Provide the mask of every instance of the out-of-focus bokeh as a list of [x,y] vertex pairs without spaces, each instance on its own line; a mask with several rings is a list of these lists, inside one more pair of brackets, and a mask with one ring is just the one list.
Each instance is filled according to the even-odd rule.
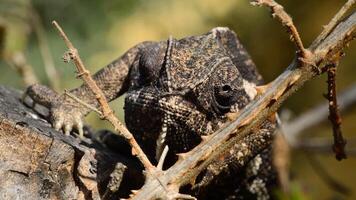
[[[72,41],[79,50],[80,54],[86,65],[92,72],[99,70],[137,43],[148,40],[165,40],[171,35],[177,39],[185,36],[202,34],[217,26],[227,26],[236,32],[242,42],[249,52],[267,82],[272,80],[285,69],[294,57],[295,49],[284,29],[279,23],[272,19],[267,9],[250,6],[248,0],[121,0],[112,1],[64,0],[59,1],[39,0],[0,0],[0,84],[20,89],[24,89],[23,81],[15,69],[17,64],[31,66],[40,83],[48,85],[58,80],[59,85],[54,84],[61,92],[66,88],[78,87],[82,83],[75,79],[73,64],[65,64],[61,58],[66,49],[64,43],[51,25],[51,20],[57,20],[64,29]],[[291,171],[293,176],[293,188],[299,191],[299,199],[356,199],[356,175],[355,171],[356,162],[355,155],[349,155],[348,159],[340,162],[335,160],[333,154],[326,154],[298,151],[292,151]],[[342,0],[300,0],[296,1],[278,0],[292,16],[304,43],[307,47],[320,32],[322,28],[346,1]],[[325,75],[310,82],[284,104],[282,110],[289,110],[292,114],[292,118],[320,103],[326,101],[321,95],[326,92]],[[355,41],[346,51],[346,57],[341,61],[337,78],[337,88],[340,92],[356,81],[356,72],[354,68],[356,57],[356,46]],[[337,181],[350,189],[350,195],[344,195],[334,190],[318,173],[320,169],[313,169],[307,155],[313,154],[329,174]],[[351,148],[356,128],[356,108],[349,108],[343,115],[344,119],[342,127]],[[332,129],[327,121],[305,132],[302,138],[327,138],[332,139]],[[97,129],[110,127],[104,122],[99,120],[95,115],[91,114],[86,121]],[[111,103],[122,120],[122,98]],[[53,76],[53,67],[58,71],[58,76]]]

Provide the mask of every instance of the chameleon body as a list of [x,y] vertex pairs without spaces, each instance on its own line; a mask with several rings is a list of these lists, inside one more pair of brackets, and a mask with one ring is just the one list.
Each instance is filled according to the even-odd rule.
[[[167,41],[153,42],[143,42],[133,47],[120,57],[94,75],[94,79],[105,95],[110,101],[126,93],[124,110],[126,124],[151,160],[158,159],[164,146],[168,144],[170,153],[168,157],[173,164],[175,158],[175,154],[189,151],[201,142],[201,136],[208,135],[214,132],[228,119],[226,114],[238,112],[257,96],[255,86],[262,83],[262,79],[250,57],[237,38],[235,33],[227,28],[215,28],[203,35],[186,37],[181,39],[174,39],[170,37]],[[275,182],[274,173],[271,167],[270,143],[275,125],[273,121],[265,121],[257,131],[261,132],[261,136],[245,138],[241,143],[235,145],[228,153],[212,163],[198,178],[190,192],[202,199],[224,198],[229,199],[268,199],[270,191],[268,186]],[[40,103],[50,108],[51,113],[50,117],[53,125],[57,130],[62,129],[67,135],[73,128],[82,133],[82,119],[90,110],[64,95],[59,95],[43,86],[35,85],[27,89],[27,94]],[[88,87],[84,84],[79,87],[70,91],[74,95],[94,107],[98,107],[98,103]],[[241,158],[246,155],[254,155],[247,158],[244,163]],[[256,142],[261,142],[259,148],[255,147]],[[209,192],[212,187],[218,192]]]

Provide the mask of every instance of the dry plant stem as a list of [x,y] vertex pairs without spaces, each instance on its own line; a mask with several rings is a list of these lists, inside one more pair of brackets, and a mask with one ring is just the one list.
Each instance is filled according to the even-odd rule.
[[33,71],[33,70],[32,66],[28,63],[26,58],[23,52],[17,52],[7,58],[4,59],[7,64],[15,70],[16,70],[22,79],[23,83],[26,87],[32,85],[36,83],[38,83],[38,79]]
[[269,7],[271,9],[272,15],[273,17],[278,19],[282,24],[282,25],[286,27],[288,31],[291,35],[291,39],[295,44],[301,54],[302,57],[305,57],[307,53],[305,48],[304,47],[298,32],[293,22],[291,17],[287,14],[282,6],[274,1],[275,0],[255,0],[250,3],[253,5],[263,6],[262,5]]
[[103,116],[103,113],[94,107],[87,103],[83,101],[71,93],[67,90],[64,90],[64,94],[72,98],[72,99],[76,101],[85,107],[95,112],[100,116]]
[[347,159],[346,158],[345,147],[346,143],[345,139],[343,137],[341,130],[341,117],[337,102],[336,93],[336,79],[335,81],[336,73],[336,68],[337,64],[336,63],[332,63],[328,68],[327,72],[328,74],[328,81],[327,79],[328,87],[328,93],[326,96],[329,102],[329,113],[330,111],[329,120],[331,121],[333,128],[333,133],[334,141],[333,150],[335,154],[337,160]]
[[157,169],[160,170],[164,169],[163,168],[163,165],[169,149],[167,145],[164,147],[164,149],[161,155],[161,156],[157,165]]
[[[329,155],[330,153],[334,153],[330,147],[331,146],[333,145],[333,139],[332,141],[328,138],[310,138],[306,139],[302,139],[298,141],[298,142],[293,148],[297,150],[314,152],[320,154],[325,154]],[[352,138],[348,139],[347,144],[348,144],[345,150],[347,155],[350,156],[355,156],[356,154],[356,140],[355,138]]]
[[136,155],[143,165],[148,172],[153,171],[154,167],[148,159],[136,141],[133,136],[121,122],[117,119],[109,105],[103,93],[92,78],[89,72],[85,67],[79,55],[77,50],[70,41],[62,29],[57,23],[58,22],[53,21],[52,23],[56,28],[63,39],[65,43],[69,50],[66,56],[67,57],[74,61],[74,63],[77,69],[78,77],[82,79],[88,86],[94,94],[100,105],[102,114],[102,118],[107,120],[114,126],[115,130],[119,135],[124,137],[129,143],[131,145],[133,154]]
[[234,144],[251,133],[252,130],[260,125],[262,121],[266,120],[281,104],[285,99],[299,88],[307,81],[318,75],[315,71],[315,66],[322,67],[328,59],[342,50],[356,35],[356,12],[340,23],[325,40],[314,48],[309,49],[311,53],[311,63],[302,63],[295,59],[285,71],[271,83],[268,89],[256,99],[246,106],[240,113],[237,119],[227,123],[221,128],[188,153],[182,155],[175,165],[170,168],[163,174],[159,175],[159,181],[152,179],[146,182],[144,186],[131,198],[133,199],[150,199],[159,198],[165,195],[165,189],[159,185],[164,184],[177,189],[183,185],[192,182],[201,171],[206,168],[208,164],[217,157],[225,152]]
[[[329,113],[328,106],[324,102],[301,114],[297,117],[288,122],[283,122],[282,127],[288,142],[292,147],[297,147],[299,144],[299,136],[306,130],[320,123],[326,119]],[[340,93],[337,97],[340,111],[342,112],[355,105],[356,105],[356,83]]]
[[31,7],[31,16],[30,18],[35,32],[38,40],[39,48],[42,58],[46,75],[51,87],[55,90],[61,89],[60,88],[60,77],[58,71],[56,70],[52,55],[49,46],[46,34],[43,27],[42,22],[40,17],[35,9]]
[[288,193],[289,193],[290,189],[289,171],[290,159],[290,148],[286,139],[284,136],[283,132],[277,130],[276,134],[275,135],[272,147],[273,147],[273,165],[275,166],[278,176],[279,182],[282,188],[283,192]]
[[355,4],[356,0],[348,0],[338,12],[328,24],[329,25],[324,26],[324,28],[322,32],[312,44],[311,47],[315,47],[318,44],[334,29],[337,24],[349,9]]

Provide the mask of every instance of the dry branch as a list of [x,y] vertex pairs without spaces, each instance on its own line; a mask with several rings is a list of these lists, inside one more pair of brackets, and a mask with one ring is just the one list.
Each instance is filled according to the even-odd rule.
[[[289,144],[294,147],[294,146],[298,146],[299,141],[300,141],[298,137],[306,130],[318,124],[319,124],[327,118],[329,112],[328,107],[326,103],[322,103],[301,114],[297,117],[288,122],[284,121],[282,125],[283,131]],[[342,112],[356,104],[356,84],[353,84],[348,88],[340,93],[337,97],[340,111]]]
[[315,71],[315,67],[321,67],[331,62],[329,58],[338,53],[356,36],[356,13],[354,13],[345,20],[339,23],[327,37],[322,39],[322,42],[314,47],[308,49],[311,53],[308,57],[308,62],[300,62],[297,58],[292,62],[286,70],[269,85],[265,93],[260,96],[244,108],[236,119],[228,123],[208,138],[195,148],[181,157],[176,164],[159,177],[160,183],[156,180],[148,180],[143,187],[133,195],[133,199],[152,199],[164,196],[165,191],[161,184],[164,184],[177,190],[179,187],[192,181],[213,159],[222,154],[235,143],[250,134],[252,129],[258,126],[263,121],[267,119],[281,104],[286,98],[302,86],[305,82],[310,80],[320,73]]
[[336,73],[336,69],[337,63],[333,63],[328,66],[327,74],[328,72],[328,81],[327,79],[328,87],[328,93],[326,96],[329,102],[329,113],[330,111],[329,120],[331,121],[333,128],[333,133],[334,141],[333,150],[335,154],[337,160],[347,159],[346,158],[345,147],[346,143],[345,139],[343,137],[341,130],[341,117],[340,112],[338,106],[336,95],[336,79],[335,81]]
[[324,28],[322,32],[311,45],[311,48],[315,48],[321,41],[325,39],[330,32],[335,28],[337,24],[351,7],[355,4],[356,0],[348,0],[338,12],[333,18]]
[[270,8],[272,13],[272,16],[278,19],[282,24],[282,25],[286,27],[288,31],[291,35],[290,37],[291,39],[295,44],[302,56],[303,57],[307,54],[306,49],[305,49],[303,44],[296,27],[295,26],[293,22],[291,17],[287,14],[282,6],[274,1],[275,0],[255,0],[251,2],[252,5],[256,5],[260,6],[264,5]]
[[129,143],[131,145],[133,154],[136,155],[143,165],[148,172],[153,171],[154,167],[148,159],[136,141],[133,136],[122,123],[118,120],[113,111],[110,107],[103,93],[92,78],[89,71],[85,67],[79,55],[77,50],[70,41],[62,29],[57,23],[58,22],[53,21],[53,24],[56,28],[63,39],[65,43],[69,50],[64,56],[66,62],[73,60],[76,67],[78,73],[77,77],[81,78],[88,86],[94,94],[99,103],[101,110],[102,118],[107,120],[114,126],[115,130],[119,135],[124,137]]

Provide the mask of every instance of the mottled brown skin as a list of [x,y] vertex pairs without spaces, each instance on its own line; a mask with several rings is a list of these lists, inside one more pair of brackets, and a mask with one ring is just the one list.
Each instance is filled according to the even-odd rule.
[[[172,38],[167,41],[157,42],[143,42],[132,48],[119,58],[95,74],[94,79],[98,85],[103,91],[106,97],[110,101],[125,93],[125,118],[126,124],[152,161],[159,157],[164,145],[168,145],[171,161],[176,153],[187,152],[201,142],[201,136],[211,134],[221,126],[227,119],[226,114],[230,112],[237,112],[248,104],[256,95],[255,85],[261,84],[262,80],[248,54],[238,40],[234,32],[226,28],[215,28],[206,34],[199,36],[192,36],[177,40]],[[193,193],[199,196],[203,190],[215,184],[215,186],[225,182],[234,181],[228,192],[224,188],[220,191],[228,198],[249,192],[260,200],[268,197],[268,193],[257,192],[248,188],[256,177],[264,181],[273,180],[266,177],[258,177],[258,173],[253,175],[247,173],[246,166],[252,165],[256,157],[249,158],[252,164],[246,163],[239,163],[239,156],[244,155],[243,152],[250,151],[259,156],[262,164],[270,166],[268,146],[271,140],[274,127],[274,122],[266,122],[258,131],[265,133],[260,137],[249,137],[245,138],[242,145],[235,145],[228,154],[213,163],[204,171],[194,187]],[[27,89],[27,94],[33,98],[35,102],[42,104],[50,108],[52,125],[58,130],[62,129],[67,135],[74,127],[81,133],[83,117],[90,111],[65,95],[59,95],[43,86],[35,85]],[[70,92],[87,103],[98,108],[98,103],[89,88],[84,84]],[[241,179],[236,181],[230,174],[238,175]],[[255,142],[262,142],[259,148],[253,147]],[[263,175],[273,171],[270,169]]]

